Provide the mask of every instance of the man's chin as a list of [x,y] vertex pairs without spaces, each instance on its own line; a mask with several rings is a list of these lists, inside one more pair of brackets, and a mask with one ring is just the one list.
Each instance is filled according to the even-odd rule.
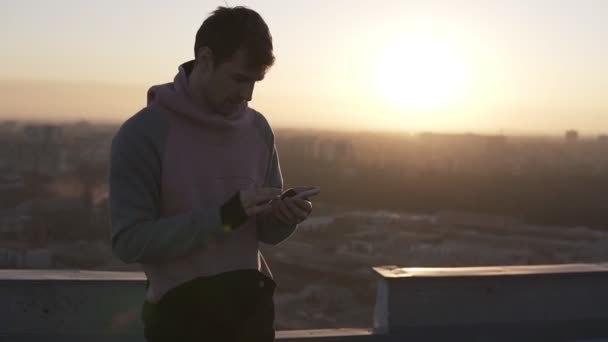
[[245,104],[246,103],[242,102],[237,104],[233,103],[226,104],[219,112],[221,114],[225,116],[229,116],[236,113],[241,110],[242,110]]

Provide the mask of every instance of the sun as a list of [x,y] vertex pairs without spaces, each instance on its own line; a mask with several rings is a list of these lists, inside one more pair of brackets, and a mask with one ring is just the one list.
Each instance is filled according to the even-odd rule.
[[451,106],[462,99],[466,93],[468,75],[466,65],[459,51],[447,42],[433,37],[421,35],[404,36],[388,45],[375,61],[375,88],[383,100],[389,101],[400,109],[411,110],[435,110]]

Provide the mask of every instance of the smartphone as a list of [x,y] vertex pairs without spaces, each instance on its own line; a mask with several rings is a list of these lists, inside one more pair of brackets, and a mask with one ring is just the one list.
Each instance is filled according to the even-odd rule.
[[283,193],[280,197],[280,199],[283,199],[295,196],[297,193],[294,189],[290,188],[284,192]]
[[320,188],[318,187],[311,187],[303,191],[297,192],[293,189],[290,189],[286,191],[281,195],[281,199],[289,198],[298,199],[308,199],[308,198],[319,194],[320,192]]

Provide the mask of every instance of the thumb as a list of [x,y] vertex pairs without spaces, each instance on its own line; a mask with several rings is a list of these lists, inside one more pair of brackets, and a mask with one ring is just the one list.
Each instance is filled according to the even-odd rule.
[[263,205],[259,205],[251,207],[245,209],[247,216],[254,216],[261,213],[266,211],[272,208],[272,205],[270,204],[265,204]]

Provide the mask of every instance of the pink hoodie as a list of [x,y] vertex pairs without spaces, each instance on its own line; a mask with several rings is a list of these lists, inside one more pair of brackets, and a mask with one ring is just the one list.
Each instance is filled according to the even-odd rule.
[[[271,273],[259,250],[259,239],[274,244],[286,239],[295,230],[295,226],[286,227],[270,217],[249,217],[240,228],[229,233],[223,231],[218,209],[240,190],[256,186],[268,186],[283,187],[272,132],[262,115],[245,105],[230,116],[222,116],[194,104],[188,93],[187,64],[180,66],[174,82],[152,87],[148,93],[148,107],[125,123],[113,141],[110,186],[114,250],[125,262],[140,262],[150,284],[145,299],[156,303],[167,291],[194,278],[245,269],[256,269],[272,278]],[[154,175],[148,178],[151,169]]]

